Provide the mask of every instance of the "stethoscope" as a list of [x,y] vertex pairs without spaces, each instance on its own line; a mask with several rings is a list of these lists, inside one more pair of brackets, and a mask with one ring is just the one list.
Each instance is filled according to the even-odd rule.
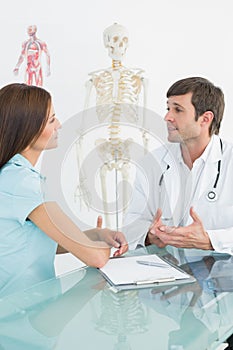
[[[213,189],[209,191],[208,192],[206,195],[207,200],[211,202],[216,201],[218,197],[216,191],[217,185],[219,180],[221,169],[221,160],[218,161],[218,165],[217,167],[218,171],[216,177],[213,187]],[[164,179],[164,176],[167,171],[170,167],[168,164],[167,167],[165,171],[162,174],[159,180],[159,184],[160,190]],[[223,146],[222,141],[220,138],[220,143],[221,151],[223,154]]]
[[[209,191],[206,196],[207,200],[211,202],[216,201],[218,197],[216,191],[217,185],[219,180],[221,167],[221,160],[219,160],[218,163],[218,172],[216,176],[215,182],[212,190]],[[220,141],[221,153],[223,153],[223,146],[221,138]]]

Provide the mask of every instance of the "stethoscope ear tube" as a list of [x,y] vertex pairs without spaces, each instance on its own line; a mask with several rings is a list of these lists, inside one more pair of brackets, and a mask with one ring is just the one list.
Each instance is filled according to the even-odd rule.
[[[218,198],[217,193],[214,191],[216,190],[220,175],[221,167],[221,160],[219,160],[218,163],[218,171],[215,182],[213,188],[213,190],[209,191],[207,194],[207,199],[210,201],[216,201]],[[223,148],[222,141],[220,138],[220,142],[221,152],[223,152]]]

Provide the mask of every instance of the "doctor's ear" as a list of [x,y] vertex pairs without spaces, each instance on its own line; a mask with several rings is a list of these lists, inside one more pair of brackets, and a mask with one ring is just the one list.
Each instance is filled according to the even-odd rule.
[[202,118],[201,123],[201,125],[205,126],[206,124],[209,128],[209,126],[211,123],[214,117],[214,115],[212,111],[207,111],[205,112],[199,117]]

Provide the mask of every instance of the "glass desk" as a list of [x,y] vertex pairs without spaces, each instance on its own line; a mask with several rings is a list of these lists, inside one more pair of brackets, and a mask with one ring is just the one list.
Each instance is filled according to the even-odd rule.
[[233,333],[233,257],[207,252],[195,255],[187,256],[185,252],[177,249],[173,252],[163,249],[159,250],[153,247],[147,249],[139,249],[130,254],[144,254],[156,252],[195,276],[197,280],[195,283],[178,286],[149,288],[113,293],[106,282],[97,269],[84,267],[61,276],[36,285],[26,291],[13,294],[0,300],[0,349],[13,350],[55,349],[64,350],[82,349],[89,350],[93,349],[132,350],[146,349],[161,350],[174,350],[191,349],[195,350],[214,349]]

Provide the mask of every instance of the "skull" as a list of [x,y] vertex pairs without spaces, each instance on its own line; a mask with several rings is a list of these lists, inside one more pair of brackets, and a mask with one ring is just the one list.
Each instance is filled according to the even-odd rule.
[[123,58],[128,47],[128,32],[125,27],[116,23],[114,23],[114,24],[104,30],[103,36],[104,40],[104,44],[107,49],[108,47],[108,52],[110,57],[114,60],[121,61]]

